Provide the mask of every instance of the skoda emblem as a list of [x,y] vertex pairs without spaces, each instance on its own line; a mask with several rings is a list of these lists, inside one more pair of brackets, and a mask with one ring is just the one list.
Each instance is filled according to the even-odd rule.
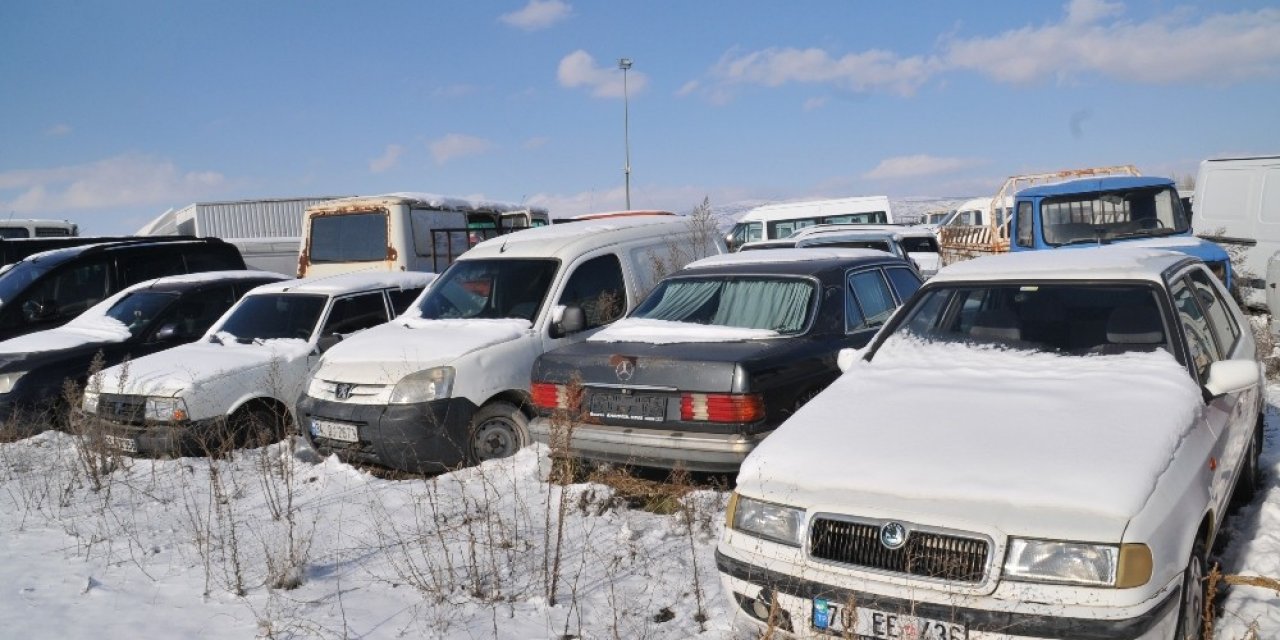
[[888,549],[895,550],[900,548],[906,544],[908,534],[906,528],[901,524],[897,522],[889,522],[881,527],[879,536],[881,544]]
[[355,385],[352,383],[336,383],[334,393],[336,399],[341,400],[349,399]]
[[633,377],[635,370],[635,361],[627,359],[623,359],[615,366],[615,372],[618,379],[624,382],[628,381]]

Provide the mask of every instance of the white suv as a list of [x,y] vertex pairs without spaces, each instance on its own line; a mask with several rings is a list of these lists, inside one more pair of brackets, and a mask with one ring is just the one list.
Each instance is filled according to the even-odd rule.
[[978,259],[945,268],[903,307],[864,352],[841,355],[846,373],[774,432],[744,461],[716,557],[724,587],[740,620],[797,634],[940,640],[995,638],[1199,638],[1206,560],[1232,498],[1248,498],[1256,487],[1262,433],[1263,379],[1249,325],[1232,299],[1202,263],[1181,253],[1110,247],[1086,251],[1036,252]]

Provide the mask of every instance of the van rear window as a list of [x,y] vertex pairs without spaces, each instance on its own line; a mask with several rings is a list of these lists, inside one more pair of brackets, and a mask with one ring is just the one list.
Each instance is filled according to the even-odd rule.
[[387,259],[387,221],[385,212],[370,212],[366,213],[320,216],[311,219],[310,258],[311,263],[377,261]]

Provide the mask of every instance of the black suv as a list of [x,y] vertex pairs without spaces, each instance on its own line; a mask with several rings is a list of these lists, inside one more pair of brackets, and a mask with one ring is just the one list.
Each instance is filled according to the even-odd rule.
[[165,277],[130,288],[97,305],[61,327],[27,334],[0,343],[0,419],[25,432],[37,431],[61,420],[70,403],[64,402],[64,383],[70,380],[83,387],[95,358],[101,357],[101,367],[117,366],[127,358],[135,358],[196,340],[245,293],[260,285],[286,279],[275,273],[241,270]]
[[0,340],[63,325],[90,307],[133,284],[165,276],[219,270],[245,270],[243,258],[234,246],[219,239],[160,240],[141,238],[134,240],[87,245],[42,252],[16,263],[0,275]]

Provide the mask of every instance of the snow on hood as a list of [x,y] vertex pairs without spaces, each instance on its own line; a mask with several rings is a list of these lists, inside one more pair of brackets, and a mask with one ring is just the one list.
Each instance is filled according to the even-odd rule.
[[[53,351],[76,348],[84,345],[122,342],[131,336],[124,325],[109,318],[102,318],[101,327],[67,326],[22,335],[0,342],[0,354],[11,355]],[[114,327],[107,322],[114,323]]]
[[532,323],[522,319],[484,319],[432,320],[402,317],[396,320],[361,332],[343,340],[324,354],[317,376],[326,379],[369,384],[392,384],[407,374],[434,366],[446,365],[467,353],[516,339],[528,332]]
[[588,338],[588,342],[624,342],[658,344],[722,342],[730,342],[777,337],[779,333],[772,330],[735,327],[638,318],[624,318],[605,328]]
[[870,362],[860,361],[762,443],[743,463],[737,485],[746,493],[795,503],[795,496],[832,500],[855,509],[861,497],[880,503],[891,500],[982,503],[1010,511],[1036,509],[1051,513],[1092,514],[1112,522],[1125,522],[1143,506],[1182,439],[1195,423],[1202,402],[1200,391],[1181,366],[1166,352],[1074,357],[953,344],[923,343],[911,338],[891,338]]
[[110,393],[123,393],[145,395],[175,395],[183,391],[194,390],[198,392],[200,386],[228,376],[250,372],[264,376],[260,383],[270,385],[269,366],[291,366],[299,360],[305,361],[312,348],[308,343],[300,339],[272,339],[259,344],[240,344],[230,340],[220,343],[203,341],[178,346],[171,349],[148,355],[104,370],[100,377],[99,391]]

